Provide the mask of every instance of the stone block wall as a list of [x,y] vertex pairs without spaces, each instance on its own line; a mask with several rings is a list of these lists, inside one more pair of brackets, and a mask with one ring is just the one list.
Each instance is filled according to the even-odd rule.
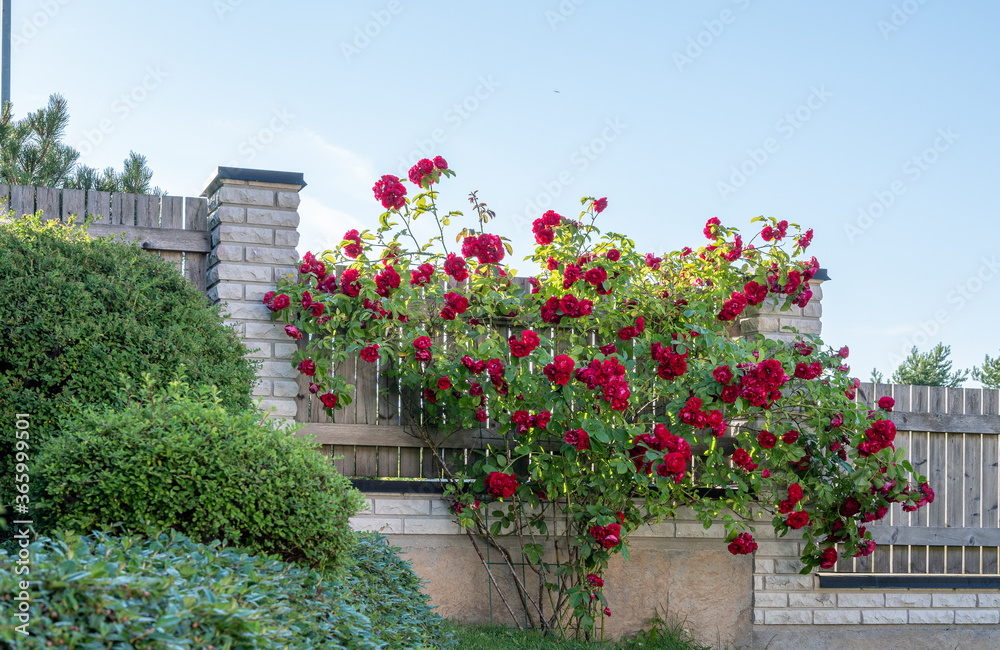
[[[911,647],[941,647],[923,644],[926,639],[937,639],[948,628],[956,641],[946,647],[954,647],[960,638],[968,640],[959,647],[1000,647],[1000,594],[999,590],[941,589],[865,589],[821,588],[817,573],[800,575],[801,564],[798,560],[804,543],[799,536],[776,537],[759,525],[757,537],[759,546],[754,558],[753,589],[754,593],[753,630],[754,646],[789,647],[802,648],[825,647],[835,638],[844,644],[837,647],[861,647],[862,640],[871,649],[871,637],[861,630],[874,626],[901,627],[891,637]],[[941,629],[926,630],[924,626],[936,626]],[[848,643],[856,637],[858,645]],[[821,628],[826,631],[816,636]]]
[[[613,558],[605,577],[604,595],[613,614],[604,620],[605,634],[614,638],[643,629],[651,617],[662,615],[682,623],[705,643],[714,647],[747,646],[751,635],[752,558],[728,554],[721,525],[707,530],[688,513],[672,520],[630,532],[630,559],[626,562],[620,555]],[[425,590],[440,615],[462,622],[491,622],[490,581],[471,542],[454,520],[448,503],[435,495],[368,494],[363,511],[351,520],[353,529],[386,533],[392,545],[399,546],[418,574],[426,581]],[[512,625],[511,617],[493,592],[492,622]],[[505,593],[516,601],[513,583],[504,580],[506,567],[493,567],[494,574],[504,586]],[[479,549],[485,554],[485,546],[480,540]]]
[[823,294],[822,285],[827,277],[825,270],[821,269],[816,278],[810,281],[810,287],[814,294],[809,303],[803,308],[792,305],[788,311],[782,312],[779,308],[782,302],[777,299],[768,298],[759,307],[748,306],[738,321],[738,333],[743,336],[762,334],[767,338],[788,342],[795,341],[796,335],[784,327],[789,326],[794,327],[802,334],[821,335],[822,298]]
[[208,197],[212,251],[208,259],[207,294],[214,303],[223,303],[228,323],[243,337],[252,357],[262,362],[254,392],[255,396],[262,398],[262,407],[271,411],[273,417],[291,420],[296,414],[297,373],[289,362],[298,345],[285,335],[281,324],[271,320],[269,312],[262,302],[263,295],[274,290],[279,277],[296,274],[298,260],[299,191],[305,186],[302,174],[220,167],[209,182],[202,195]]

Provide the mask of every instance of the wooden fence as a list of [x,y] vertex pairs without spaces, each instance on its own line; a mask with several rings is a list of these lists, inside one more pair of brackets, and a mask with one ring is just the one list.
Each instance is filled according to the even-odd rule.
[[892,419],[897,426],[896,446],[906,449],[906,457],[918,473],[926,475],[936,494],[934,503],[911,513],[904,512],[899,504],[894,504],[884,520],[868,525],[878,546],[873,556],[840,561],[835,569],[837,573],[998,575],[1000,552],[1000,411],[1000,392],[993,390],[914,386],[861,384],[858,400],[870,406],[883,396],[891,396],[896,402]]
[[[896,446],[904,448],[916,472],[926,475],[937,496],[935,502],[913,513],[905,512],[895,503],[885,519],[868,525],[878,546],[873,556],[840,561],[834,571],[842,573],[999,575],[1000,551],[1000,392],[994,390],[866,384],[861,384],[857,399],[871,408],[880,396],[889,395],[897,402],[891,417],[897,426]],[[308,423],[299,435],[313,435],[342,473],[350,477],[440,479],[442,466],[424,447],[421,441],[407,434],[400,420],[400,403],[407,398],[385,380],[384,368],[358,360],[335,370],[357,386],[353,404],[330,419],[308,390],[300,390],[298,421]],[[460,462],[496,436],[493,429],[486,427],[481,431],[461,431],[447,441],[444,462]]]
[[45,219],[72,220],[82,221],[85,215],[95,215],[95,220],[87,230],[93,237],[114,236],[124,233],[126,240],[138,242],[144,249],[177,266],[178,270],[200,290],[205,292],[207,260],[212,247],[207,225],[208,201],[201,197],[193,198],[36,187],[0,185],[0,202],[12,209],[16,215],[29,214],[41,210]]

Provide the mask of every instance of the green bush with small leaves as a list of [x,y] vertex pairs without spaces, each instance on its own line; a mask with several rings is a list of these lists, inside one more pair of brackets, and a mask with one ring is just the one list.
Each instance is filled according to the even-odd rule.
[[[251,391],[255,376],[255,364],[245,358],[246,347],[234,331],[224,325],[219,309],[169,264],[135,246],[106,239],[91,239],[81,226],[43,220],[41,213],[16,218],[10,212],[0,219],[0,359],[0,420],[8,425],[0,428],[0,468],[13,467],[15,414],[30,414],[32,450],[57,432],[59,418],[78,409],[81,404],[114,404],[126,382],[138,383],[145,374],[162,384],[178,376],[181,365],[192,384],[217,386],[222,403],[232,411],[252,408]],[[0,472],[0,503],[12,504],[12,471]]]
[[439,617],[432,613],[419,589],[419,580],[380,535],[360,535],[349,575],[336,575],[281,561],[274,557],[249,555],[243,550],[214,543],[203,546],[171,530],[149,541],[138,537],[117,537],[97,532],[85,537],[40,538],[29,546],[32,560],[24,619],[17,618],[22,576],[14,575],[15,554],[0,549],[0,638],[16,648],[175,648],[286,649],[341,648],[360,649],[449,647],[452,642]]
[[361,495],[308,440],[294,437],[290,428],[277,428],[256,412],[229,413],[211,387],[195,389],[178,380],[161,390],[147,389],[123,409],[87,408],[66,423],[61,435],[41,447],[35,464],[36,484],[42,492],[37,514],[45,530],[67,529],[82,533],[111,526],[128,533],[150,534],[171,527],[201,543],[217,539],[294,561],[331,568],[341,563],[354,544],[348,521],[362,505]]

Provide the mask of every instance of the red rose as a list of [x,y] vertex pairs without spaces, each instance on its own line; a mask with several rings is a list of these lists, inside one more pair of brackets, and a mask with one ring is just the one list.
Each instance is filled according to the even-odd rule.
[[787,519],[787,523],[790,528],[797,530],[809,525],[809,514],[805,511],[796,511],[791,513],[790,513]]
[[356,297],[359,295],[361,286],[358,280],[360,273],[358,269],[351,268],[347,270],[342,274],[340,284],[341,292],[349,297]]
[[834,567],[838,558],[836,547],[829,547],[823,551],[820,557],[820,568],[825,569],[829,569]]
[[841,357],[846,359],[849,355],[849,346],[845,346],[838,350],[838,355]]
[[852,517],[861,511],[861,505],[858,499],[852,496],[845,499],[839,510],[840,514],[845,517]]
[[315,373],[315,365],[313,361],[309,359],[305,359],[298,364],[298,369],[304,374],[308,376],[313,376]]
[[723,384],[729,384],[733,379],[733,374],[729,365],[723,365],[714,369],[712,374],[716,381]]
[[729,552],[734,555],[744,555],[749,554],[757,550],[758,546],[751,535],[748,533],[741,533],[729,543],[728,548]]
[[475,415],[475,419],[479,422],[485,422],[488,418],[488,414],[486,410],[481,408],[476,411]]
[[310,307],[310,311],[313,316],[318,318],[318,317],[322,316],[324,309],[324,303],[314,302]]
[[441,156],[436,156],[433,160],[433,164],[436,169],[440,170],[444,170],[448,169],[448,165],[445,159]]
[[326,393],[322,395],[321,394],[320,399],[326,408],[335,408],[338,400],[337,396],[331,393]]
[[360,234],[355,228],[346,232],[343,238],[344,242],[352,242],[344,245],[344,255],[352,259],[356,259],[362,252],[362,242]]
[[514,494],[519,484],[516,479],[516,475],[497,472],[491,472],[484,480],[488,493],[497,498],[508,498]]
[[595,574],[591,573],[586,576],[588,583],[597,588],[603,587],[605,583],[603,579]]
[[286,335],[294,339],[299,340],[303,339],[303,334],[296,326],[292,325],[287,325],[284,329]]
[[584,278],[587,283],[596,286],[601,284],[607,280],[607,271],[602,267],[596,267],[588,270],[584,273]]
[[452,385],[450,378],[447,376],[443,376],[438,379],[437,384],[438,389],[444,391],[450,389]]
[[790,445],[795,443],[799,437],[799,431],[791,430],[782,435],[782,439],[783,443]]
[[427,336],[420,336],[413,341],[413,347],[419,350],[425,350],[429,349],[432,345],[431,339]]
[[376,182],[373,188],[373,192],[376,199],[380,201],[385,209],[400,210],[405,204],[404,198],[406,194],[406,189],[399,181],[398,177],[391,175],[383,175],[380,180]]
[[790,500],[796,502],[800,501],[803,497],[803,491],[801,487],[798,483],[794,483],[789,486],[787,491]]
[[893,408],[895,403],[893,398],[888,396],[884,396],[878,399],[878,407],[884,410],[891,412]]
[[290,300],[288,296],[284,294],[280,294],[274,298],[268,308],[272,311],[278,311],[282,310],[286,308],[290,305]]
[[432,357],[432,352],[428,349],[418,349],[415,353],[415,359],[419,362],[430,362]]
[[309,387],[308,389],[311,394],[315,394],[319,392],[322,388],[320,386],[312,382],[309,383]]
[[603,198],[598,199],[593,202],[594,211],[599,215],[607,206],[608,201],[606,197],[601,197]]
[[363,349],[360,354],[361,358],[367,362],[373,363],[379,359],[379,344],[371,344]]
[[611,249],[607,252],[607,256],[610,261],[615,262],[619,261],[621,254],[619,250],[615,249]]
[[466,280],[469,276],[466,264],[466,259],[453,253],[449,253],[443,267],[446,273],[459,283]]
[[762,448],[768,449],[772,449],[775,445],[777,441],[777,437],[771,432],[763,429],[758,436],[758,442]]
[[574,429],[566,432],[564,439],[567,444],[573,445],[576,449],[581,451],[589,449],[589,435],[582,429]]

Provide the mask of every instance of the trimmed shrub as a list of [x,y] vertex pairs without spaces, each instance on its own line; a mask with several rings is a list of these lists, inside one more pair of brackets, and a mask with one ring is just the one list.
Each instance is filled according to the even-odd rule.
[[[101,647],[160,648],[398,648],[441,647],[451,644],[439,618],[430,611],[413,575],[378,535],[363,535],[356,549],[356,562],[350,576],[336,576],[264,556],[248,556],[244,551],[218,544],[201,545],[171,530],[151,540],[94,533],[88,537],[42,538],[29,546],[32,557],[26,635],[20,634],[15,597],[21,591],[14,571],[0,571],[0,595],[7,600],[0,612],[0,638],[18,648],[84,648]],[[0,549],[0,566],[11,567],[15,557]],[[377,590],[363,587],[378,584]]]
[[360,494],[308,440],[293,437],[291,429],[276,428],[253,412],[229,413],[211,388],[195,390],[178,380],[140,401],[136,400],[121,410],[87,408],[66,424],[61,435],[43,445],[34,465],[42,498],[37,513],[45,530],[68,529],[82,533],[116,524],[122,532],[151,534],[172,527],[199,542],[221,540],[294,561],[329,567],[337,565],[350,550],[354,540],[348,521],[363,503]]
[[[247,350],[234,331],[224,325],[218,309],[171,265],[135,247],[106,239],[91,239],[80,226],[41,221],[41,213],[11,220],[0,220],[0,362],[0,421],[12,423],[15,413],[29,413],[31,420],[31,442],[33,449],[57,430],[59,416],[78,410],[80,404],[113,404],[127,382],[140,383],[146,374],[162,385],[175,378],[182,364],[191,383],[217,386],[222,404],[231,410],[249,409],[256,365],[243,357]],[[12,468],[13,426],[0,429],[0,466]],[[11,471],[0,474],[0,503],[11,503]]]

